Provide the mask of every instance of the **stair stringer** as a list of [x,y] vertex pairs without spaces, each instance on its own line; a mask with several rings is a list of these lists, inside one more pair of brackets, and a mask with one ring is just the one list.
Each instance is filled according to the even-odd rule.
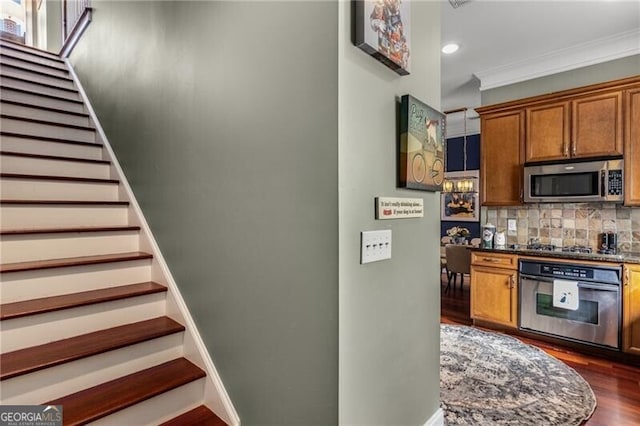
[[129,218],[129,224],[140,226],[140,250],[145,251],[152,254],[151,279],[168,287],[166,315],[181,323],[185,326],[184,339],[184,357],[206,371],[204,391],[204,404],[210,408],[215,414],[231,426],[239,426],[241,422],[233,404],[216,369],[212,359],[198,331],[194,321],[172,275],[131,188],[85,91],[73,67],[68,58],[63,58],[74,81],[97,132],[97,138],[102,142],[106,160],[111,160],[111,176],[120,180],[119,189],[121,200],[131,202],[128,210]]

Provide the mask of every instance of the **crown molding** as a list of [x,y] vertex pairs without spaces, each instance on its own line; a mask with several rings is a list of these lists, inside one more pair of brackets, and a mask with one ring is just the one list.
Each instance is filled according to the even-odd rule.
[[558,73],[634,55],[640,54],[640,28],[566,48],[558,50],[539,56],[474,73],[480,81],[480,90],[482,91],[525,81]]

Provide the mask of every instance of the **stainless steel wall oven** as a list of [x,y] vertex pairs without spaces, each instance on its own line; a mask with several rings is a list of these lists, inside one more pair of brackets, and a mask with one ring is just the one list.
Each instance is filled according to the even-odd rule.
[[[520,260],[519,265],[519,326],[521,330],[537,333],[614,350],[620,350],[621,344],[621,280],[622,268],[618,266],[595,266],[591,264],[566,263],[531,260]],[[554,286],[572,284],[577,290],[575,306],[568,308],[558,306],[554,297]]]

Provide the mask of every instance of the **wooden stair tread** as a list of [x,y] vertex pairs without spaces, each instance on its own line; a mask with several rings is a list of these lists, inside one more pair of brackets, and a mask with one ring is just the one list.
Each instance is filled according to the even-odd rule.
[[84,424],[98,419],[198,379],[205,377],[205,372],[184,358],[179,358],[114,380],[61,398],[46,402],[45,405],[63,405],[64,426]]
[[26,67],[14,64],[0,63],[3,67],[12,68],[23,72],[41,75],[44,76],[56,79],[73,82],[72,77],[68,76],[64,76],[53,74],[47,72],[36,70]]
[[36,124],[51,125],[49,126],[61,127],[79,130],[94,131],[97,129],[93,126],[79,125],[63,123],[56,121],[38,119],[2,113],[0,114],[0,118],[10,119],[14,120],[23,121]]
[[226,426],[227,424],[210,410],[210,409],[205,406],[201,405],[181,415],[161,424],[160,426],[182,426],[186,425],[193,426]]
[[0,98],[0,102],[4,104],[8,104],[30,108],[34,109],[47,111],[65,114],[78,116],[88,118],[91,116],[87,113],[83,112],[70,111],[59,108],[44,106],[33,103],[12,100]]
[[66,138],[59,138],[42,136],[26,135],[28,134],[0,131],[0,136],[4,136],[42,141],[80,145],[89,146],[93,146],[102,148],[102,144],[94,142],[83,141],[70,139]]
[[161,337],[184,331],[184,326],[167,317],[156,318],[97,331],[40,345],[17,350],[0,355],[0,380],[4,380],[80,359]]
[[60,58],[60,56],[45,50],[44,50],[3,38],[0,38],[0,46],[10,49],[41,57],[61,62],[65,62]]
[[41,175],[30,174],[10,173],[0,173],[0,178],[20,179],[41,180],[71,181],[79,182],[92,183],[119,184],[119,179],[94,178],[90,178],[67,176]]
[[[19,77],[21,76],[7,75],[4,74],[0,76],[4,79],[16,80],[43,87],[51,88],[63,91],[74,93],[79,93],[77,89],[39,81],[32,80],[27,78]],[[14,90],[20,90],[27,91],[27,89],[16,88],[12,86],[2,85],[2,87],[7,88]],[[41,94],[43,93],[33,92],[42,96],[54,96],[56,95]],[[75,102],[84,103],[84,102],[79,100]],[[69,101],[75,101],[74,99]],[[67,100],[66,98],[63,99]]]
[[10,52],[0,52],[0,58],[6,58],[31,64],[51,69],[57,71],[63,71],[68,74],[69,72],[64,62],[55,61],[55,59],[49,58],[42,58],[45,59],[52,59],[53,61],[58,63],[58,65],[53,65],[40,62],[34,59],[29,59],[16,56]]
[[153,257],[151,254],[142,252],[128,252],[126,253],[121,253],[85,256],[66,258],[8,263],[0,265],[0,273],[20,272],[25,271],[47,269],[66,267],[108,263],[127,261],[150,259]]
[[18,152],[12,151],[5,151],[0,151],[0,155],[4,156],[8,156],[28,158],[41,159],[54,160],[75,162],[88,163],[107,165],[111,164],[111,161],[107,160],[94,159],[90,159],[77,157],[69,157],[54,155],[49,155],[29,153]]
[[116,226],[108,227],[104,226],[102,227],[81,227],[59,228],[26,229],[0,230],[0,236],[22,235],[45,234],[76,233],[91,233],[114,232],[140,231],[140,226]]
[[108,206],[128,206],[130,202],[126,201],[93,200],[26,200],[4,199],[0,199],[0,205],[80,205],[99,206],[103,205]]
[[5,320],[66,309],[134,297],[167,291],[166,287],[154,282],[145,282],[141,283],[133,284],[55,296],[10,303],[0,305],[0,320]]
[[[79,99],[71,99],[63,97],[31,90],[26,89],[4,84],[0,84],[0,89],[3,89],[32,95],[54,99],[63,102],[67,102],[79,104],[84,104],[84,101]],[[15,78],[7,76],[7,78],[11,78],[15,79]],[[78,92],[74,88],[73,91]]]

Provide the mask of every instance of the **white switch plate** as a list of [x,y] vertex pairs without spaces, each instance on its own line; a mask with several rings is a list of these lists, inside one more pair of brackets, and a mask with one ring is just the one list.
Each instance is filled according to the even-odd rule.
[[517,235],[517,223],[516,219],[507,219],[507,225],[508,231],[507,229],[507,234],[513,236],[513,235]]
[[391,259],[392,234],[391,230],[379,230],[377,231],[365,231],[361,232],[361,264],[373,262],[387,259]]

